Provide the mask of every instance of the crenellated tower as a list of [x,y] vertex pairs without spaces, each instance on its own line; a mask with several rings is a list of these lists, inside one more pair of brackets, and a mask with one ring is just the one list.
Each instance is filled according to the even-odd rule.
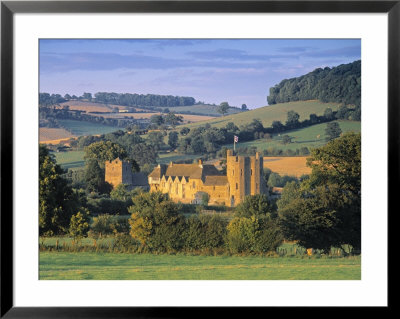
[[229,185],[230,201],[230,206],[235,206],[242,202],[247,195],[251,195],[260,194],[263,189],[261,185],[263,170],[263,159],[257,151],[256,156],[243,156],[235,155],[232,150],[227,150],[227,177]]

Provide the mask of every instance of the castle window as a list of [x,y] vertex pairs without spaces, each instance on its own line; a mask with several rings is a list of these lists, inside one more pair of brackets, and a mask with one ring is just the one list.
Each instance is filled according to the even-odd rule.
[[238,183],[236,183],[236,191],[238,188]]
[[253,172],[251,168],[251,170],[251,175],[254,175],[252,174]]
[[238,162],[238,156],[236,156],[236,162]]
[[176,191],[175,189],[177,195],[178,193],[178,185],[176,185]]
[[234,170],[232,170],[232,175],[234,175]]
[[195,182],[193,182],[193,188],[195,188]]
[[241,168],[241,177],[243,174],[243,170]]
[[213,190],[215,191],[215,186],[213,186]]

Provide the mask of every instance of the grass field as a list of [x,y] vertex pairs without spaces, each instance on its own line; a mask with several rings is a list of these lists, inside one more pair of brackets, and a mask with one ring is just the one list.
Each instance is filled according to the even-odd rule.
[[[236,144],[236,148],[256,146],[258,151],[262,151],[269,148],[273,148],[285,150],[290,149],[294,151],[303,147],[313,148],[320,147],[326,144],[325,137],[326,137],[325,130],[328,123],[321,123],[323,124],[318,124],[308,127],[292,131],[284,132],[280,136],[276,135],[271,140],[261,139],[241,143],[240,141]],[[339,124],[342,132],[347,132],[351,131],[356,132],[361,132],[361,122],[351,121],[337,121]],[[291,143],[285,145],[281,143],[282,137],[284,135],[288,135],[293,138]],[[233,144],[231,144],[226,146],[233,149]]]
[[85,165],[84,156],[85,152],[83,151],[67,151],[69,152],[64,152],[54,153],[57,164],[59,164],[62,168],[67,169],[77,167],[81,167]]
[[216,127],[225,127],[228,122],[232,122],[239,127],[240,125],[249,124],[254,119],[260,119],[265,127],[270,127],[273,121],[280,121],[284,124],[287,118],[287,111],[293,110],[300,115],[300,121],[308,119],[310,114],[314,113],[318,115],[323,115],[325,109],[329,107],[334,111],[338,109],[339,105],[338,103],[322,103],[321,101],[301,101],[284,103],[258,108],[253,110],[232,115],[227,115],[210,120],[186,125],[187,127],[192,128],[209,123]]
[[176,255],[131,254],[115,253],[88,253],[40,252],[39,274],[40,280],[158,280],[361,280],[361,257],[322,258],[272,257],[248,256],[244,257],[236,256],[198,256]]
[[73,120],[58,120],[61,125],[69,129],[73,135],[77,136],[96,135],[100,134],[104,134],[119,130],[120,128],[112,126],[108,126],[90,122]]
[[[168,109],[172,112],[178,113],[183,112],[191,112],[195,113],[200,114],[217,117],[221,116],[221,114],[217,112],[217,106],[209,105],[196,105],[192,106],[186,106],[172,107]],[[241,110],[234,108],[229,108],[227,115],[232,114],[240,113],[242,111]]]

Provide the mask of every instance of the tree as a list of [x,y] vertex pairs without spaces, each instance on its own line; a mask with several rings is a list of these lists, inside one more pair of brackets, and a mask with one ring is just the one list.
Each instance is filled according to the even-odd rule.
[[92,94],[90,93],[83,93],[83,99],[88,99],[86,100],[91,101],[92,99]]
[[329,122],[331,123],[327,123],[327,126],[325,130],[326,137],[326,141],[328,142],[334,139],[339,137],[341,135],[342,131],[338,122]]
[[183,136],[186,136],[190,131],[190,129],[186,127],[184,127],[180,130],[180,134]]
[[250,196],[246,196],[243,202],[238,205],[235,209],[235,217],[246,217],[255,216],[259,217],[262,216],[270,218],[268,219],[275,217],[273,207],[270,203],[267,196],[263,194],[258,194]]
[[85,173],[86,189],[90,192],[97,192],[103,194],[109,194],[112,188],[110,184],[105,181],[105,174],[103,169],[101,168],[96,160],[91,159],[87,161]]
[[162,133],[160,132],[150,132],[148,135],[147,143],[150,145],[152,145],[157,151],[161,149],[164,144],[164,137]]
[[291,143],[292,137],[291,137],[288,135],[283,135],[282,138],[282,142],[281,140],[282,144],[283,144],[285,145]]
[[152,115],[150,118],[150,122],[158,126],[162,125],[163,123],[164,125],[164,117],[161,115],[155,114],[157,115]]
[[295,128],[297,127],[299,123],[299,119],[300,117],[298,113],[292,110],[287,113],[287,117],[286,126],[290,127],[291,128]]
[[247,110],[247,105],[246,104],[242,104],[241,109],[244,110],[242,111]]
[[166,115],[165,119],[165,123],[170,124],[173,128],[180,123],[183,122],[183,117],[179,115],[175,115],[175,113],[171,112],[170,112]]
[[124,148],[120,145],[116,143],[109,141],[102,141],[96,142],[91,144],[85,148],[85,159],[88,160],[92,159],[97,161],[100,167],[103,168],[105,161],[112,161],[117,158],[124,159],[128,156]]
[[281,200],[277,202],[282,228],[287,239],[295,239],[306,248],[317,248],[328,251],[331,246],[350,245],[356,250],[361,249],[361,134],[349,132],[320,148],[313,149],[310,156],[307,160],[307,165],[313,169],[309,179],[302,181],[299,187],[295,187],[291,183],[285,187]]
[[273,131],[276,133],[280,132],[284,129],[284,125],[279,121],[273,121],[272,124]]
[[89,230],[89,212],[87,209],[83,209],[71,217],[70,225],[69,230],[69,235],[75,240],[73,241],[79,240],[84,237],[87,237],[87,234]]
[[178,143],[178,133],[175,131],[173,131],[169,133],[168,138],[168,145],[173,149],[175,149],[177,147]]
[[60,234],[65,234],[68,230],[70,219],[74,211],[80,208],[81,203],[79,197],[68,184],[67,180],[62,177],[63,171],[50,154],[46,146],[40,143],[39,148],[39,235],[50,236]]
[[130,235],[144,246],[148,247],[152,250],[159,251],[169,251],[178,250],[184,245],[184,238],[181,237],[184,230],[184,217],[179,214],[177,205],[169,199],[167,194],[163,194],[159,192],[152,192],[148,193],[142,193],[132,198],[133,205],[127,209],[131,215],[129,222],[131,226]]
[[158,154],[154,146],[143,143],[139,143],[141,144],[135,144],[131,149],[130,157],[135,159],[136,161],[140,166],[141,167],[146,164],[153,164],[157,162]]
[[230,107],[228,103],[229,102],[222,102],[217,108],[217,112],[223,115],[224,116],[228,111]]
[[323,115],[324,116],[326,120],[330,121],[334,119],[335,117],[333,112],[331,108],[326,108]]

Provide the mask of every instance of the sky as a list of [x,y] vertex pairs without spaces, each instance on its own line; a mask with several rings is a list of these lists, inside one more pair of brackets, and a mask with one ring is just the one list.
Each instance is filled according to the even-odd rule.
[[106,92],[189,96],[206,103],[215,104],[226,102],[233,106],[245,104],[251,109],[267,105],[267,98],[269,89],[283,80],[303,75],[317,68],[332,67],[361,59],[361,39],[355,39],[41,39],[39,50],[40,92],[76,95],[80,96],[85,92]]

